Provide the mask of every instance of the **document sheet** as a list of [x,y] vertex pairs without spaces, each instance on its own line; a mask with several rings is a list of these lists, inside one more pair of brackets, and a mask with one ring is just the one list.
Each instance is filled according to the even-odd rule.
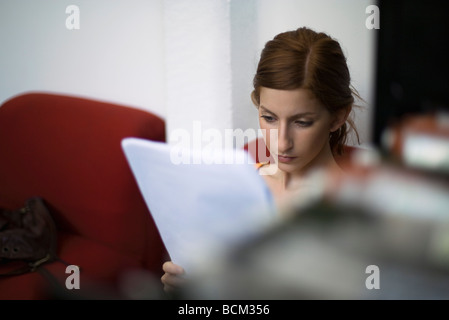
[[165,143],[136,138],[125,138],[122,142],[122,148],[142,194],[172,261],[180,265],[187,271],[202,261],[213,259],[215,255],[244,241],[261,232],[275,220],[275,205],[269,190],[255,167],[254,162],[246,151],[237,149],[209,150],[196,150],[178,149]]

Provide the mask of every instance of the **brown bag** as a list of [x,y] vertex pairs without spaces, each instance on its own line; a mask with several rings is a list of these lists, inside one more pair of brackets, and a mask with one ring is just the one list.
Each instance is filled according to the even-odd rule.
[[34,197],[27,200],[24,207],[16,210],[12,210],[0,209],[0,276],[8,276],[21,274],[33,271],[42,264],[56,260],[57,232],[55,224],[42,198],[38,197]]

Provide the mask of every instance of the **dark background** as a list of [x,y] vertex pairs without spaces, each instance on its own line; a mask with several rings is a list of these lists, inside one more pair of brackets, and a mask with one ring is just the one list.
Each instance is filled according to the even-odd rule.
[[449,111],[449,2],[438,0],[379,0],[378,4],[380,11],[380,28],[377,32],[377,42],[375,103],[373,141],[377,147],[382,148],[381,137],[383,131],[406,114],[431,113],[443,110]]

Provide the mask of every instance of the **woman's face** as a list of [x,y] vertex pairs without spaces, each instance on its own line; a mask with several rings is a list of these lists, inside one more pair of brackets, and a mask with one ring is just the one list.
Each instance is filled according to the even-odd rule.
[[[329,133],[339,128],[335,123],[334,118],[330,113],[313,95],[309,90],[302,89],[288,90],[279,90],[262,87],[260,91],[259,120],[260,128],[263,129],[266,144],[272,155],[277,156],[279,169],[286,172],[292,172],[299,171],[324,161],[324,157],[329,154]],[[278,143],[271,138],[270,130],[277,130],[278,136]]]

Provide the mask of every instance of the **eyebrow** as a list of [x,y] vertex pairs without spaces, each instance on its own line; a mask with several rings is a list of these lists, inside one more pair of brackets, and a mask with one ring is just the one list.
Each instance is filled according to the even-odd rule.
[[[294,119],[299,118],[305,116],[312,116],[318,114],[314,112],[305,112],[303,113],[299,113],[289,117],[289,119]],[[259,108],[263,109],[262,111],[266,112],[272,115],[276,116],[276,114],[271,111],[264,106],[262,105],[260,105]]]

